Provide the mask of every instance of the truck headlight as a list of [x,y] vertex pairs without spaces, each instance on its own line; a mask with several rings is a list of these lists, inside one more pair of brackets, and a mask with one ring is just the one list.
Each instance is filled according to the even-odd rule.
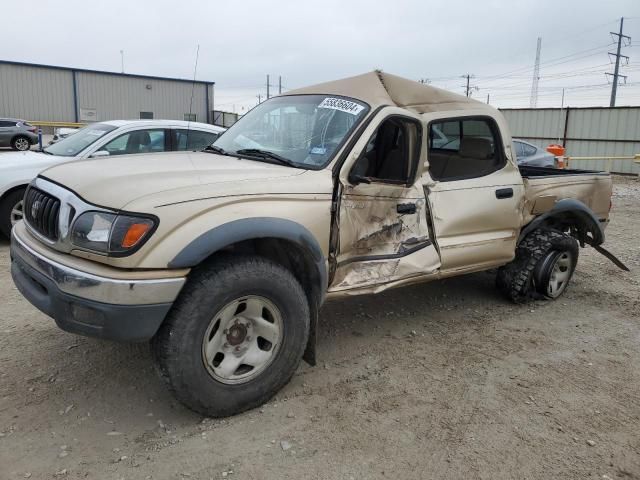
[[90,211],[80,215],[73,225],[71,232],[71,241],[74,246],[85,249],[105,254],[110,254],[117,256],[131,253],[141,246],[149,237],[158,223],[151,218],[126,215],[120,215],[104,212]]

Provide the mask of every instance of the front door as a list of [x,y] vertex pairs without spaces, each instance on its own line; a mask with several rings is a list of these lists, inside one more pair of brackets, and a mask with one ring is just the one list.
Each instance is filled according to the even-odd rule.
[[513,258],[521,221],[524,187],[510,146],[503,143],[500,132],[507,125],[498,125],[496,119],[486,115],[470,116],[455,118],[425,118],[428,131],[428,158],[429,168],[423,177],[437,244],[441,257],[443,273],[454,273],[469,270],[479,270],[507,263]]
[[421,174],[423,161],[422,126],[418,118],[407,115],[406,111],[390,107],[384,110],[369,126],[356,145],[350,162],[346,162],[341,172],[341,193],[337,215],[338,241],[335,258],[335,271],[329,292],[356,290],[378,291],[409,280],[436,272],[440,264],[439,258],[429,234],[426,213],[426,201],[423,186],[415,181]]

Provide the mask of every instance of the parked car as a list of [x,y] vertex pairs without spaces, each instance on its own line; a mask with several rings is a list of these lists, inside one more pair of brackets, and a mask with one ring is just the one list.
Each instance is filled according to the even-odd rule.
[[[534,298],[556,299],[564,293],[574,273],[580,245],[588,244],[614,258],[601,247],[609,216],[612,182],[609,173],[517,166],[508,125],[499,110],[468,98],[379,71],[292,91],[259,104],[203,152],[111,158],[102,162],[81,161],[48,169],[31,182],[25,196],[25,220],[12,228],[11,273],[20,292],[66,331],[121,341],[150,341],[159,372],[177,398],[193,410],[209,416],[226,416],[256,407],[269,399],[289,381],[303,358],[314,365],[318,312],[325,299],[376,293],[395,287],[497,268],[497,286],[511,300],[519,302]],[[455,150],[428,144],[432,128],[446,135],[459,128],[461,141]]]
[[30,150],[31,145],[38,143],[37,128],[34,126],[23,120],[7,118],[0,118],[0,147],[10,147],[15,150],[22,151]]
[[555,168],[555,156],[544,149],[519,139],[514,139],[513,142],[517,158],[518,165],[534,166],[541,167]]
[[11,227],[23,217],[22,201],[27,185],[41,171],[49,167],[74,160],[145,153],[157,153],[171,151],[200,150],[213,143],[225,129],[221,127],[195,122],[164,120],[116,120],[91,124],[71,135],[45,148],[42,152],[13,152],[0,155],[0,232],[9,236]]
[[62,127],[56,129],[54,134],[50,142],[49,141],[49,145],[56,143],[60,140],[69,136],[79,131],[79,129],[77,128],[72,128]]

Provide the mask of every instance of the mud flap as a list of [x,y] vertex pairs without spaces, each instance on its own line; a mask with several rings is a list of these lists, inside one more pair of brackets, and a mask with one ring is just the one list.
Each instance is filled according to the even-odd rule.
[[599,245],[592,245],[594,244],[590,245],[597,251],[600,253],[621,269],[625,271],[630,271],[630,269],[625,265],[611,253]]
[[314,303],[316,302],[310,302],[310,316],[309,333],[307,345],[305,350],[303,354],[303,360],[311,366],[315,366],[317,362],[316,359],[317,324],[319,315],[318,308]]

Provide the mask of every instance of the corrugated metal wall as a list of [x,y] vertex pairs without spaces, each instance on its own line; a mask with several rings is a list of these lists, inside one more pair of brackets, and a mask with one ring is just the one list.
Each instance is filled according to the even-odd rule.
[[[545,148],[550,143],[564,144],[568,156],[632,156],[640,153],[640,107],[617,107],[613,108],[526,109],[505,109],[501,110],[510,125],[512,136]],[[612,160],[611,171],[619,173],[640,173],[640,165],[628,160]],[[571,166],[577,168],[603,170],[608,168],[608,160],[574,160]]]
[[[190,109],[191,97],[193,88],[192,114],[196,115],[196,121],[206,122],[211,105],[206,105],[213,100],[212,84],[197,82],[194,89],[193,82],[152,77],[125,76],[106,72],[96,72],[0,61],[0,117],[13,117],[34,121],[73,122],[100,121],[118,119],[140,119],[140,112],[153,112],[153,119],[167,119],[184,120]],[[74,105],[74,74],[78,106]]]
[[19,118],[29,120],[73,122],[75,118],[73,99],[72,71],[28,66],[21,66],[0,63],[0,117]]
[[[143,78],[122,77],[118,76],[84,72],[78,72],[77,77],[79,109],[96,109],[96,120],[101,121],[113,119],[140,119],[140,112],[153,112],[153,119],[170,119],[183,120],[185,114],[189,113],[192,88],[192,84],[181,82]],[[196,83],[193,98],[192,113],[196,114],[196,120],[200,122],[206,122],[206,98],[205,85]]]

